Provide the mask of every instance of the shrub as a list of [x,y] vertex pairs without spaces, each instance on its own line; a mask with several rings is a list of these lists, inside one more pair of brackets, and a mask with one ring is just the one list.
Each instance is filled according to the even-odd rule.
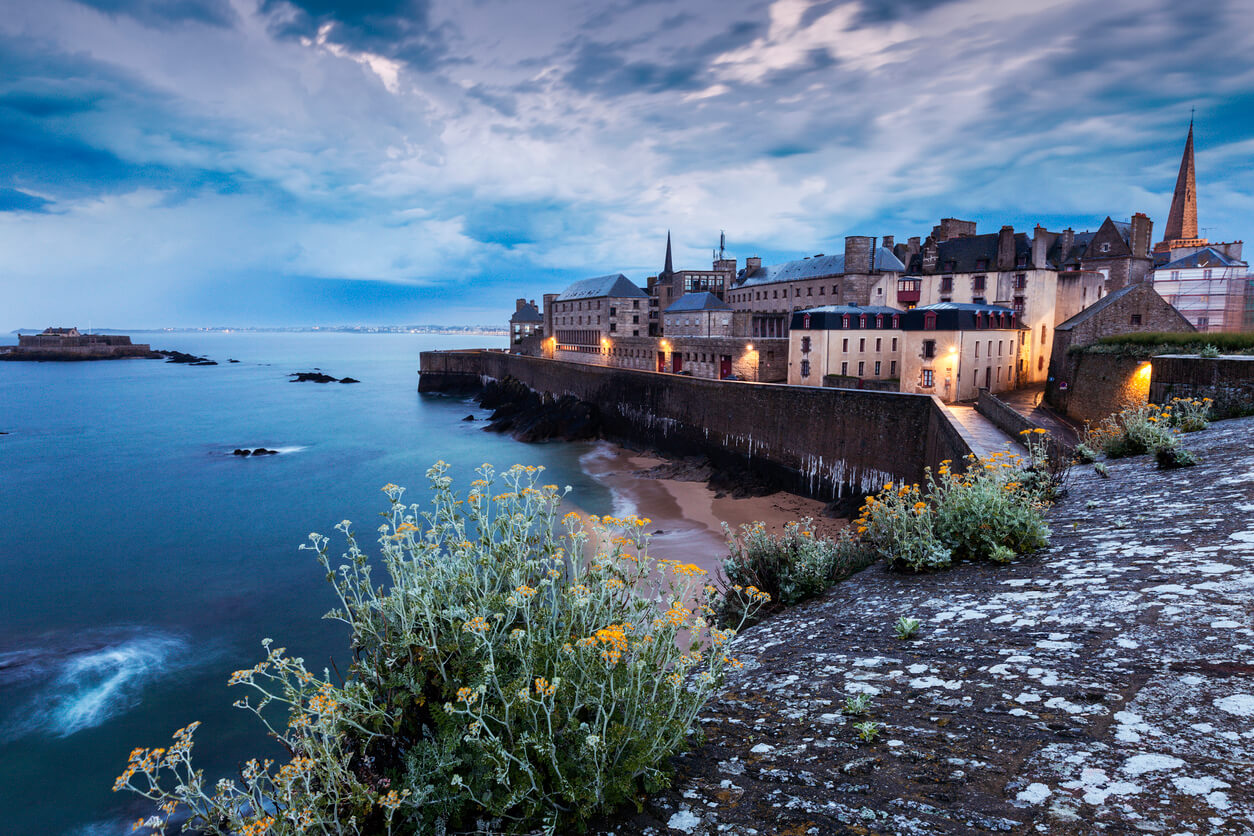
[[[794,605],[801,601],[818,595],[835,583],[874,562],[875,557],[846,530],[834,539],[816,537],[812,528],[812,519],[787,523],[783,532],[777,535],[769,534],[762,522],[742,525],[738,534],[724,523],[723,527],[730,553],[723,563],[728,586],[722,604],[721,620],[725,623],[740,623],[750,608],[760,608],[763,613]],[[763,593],[769,597],[769,602],[754,601],[756,596]]]
[[1220,351],[1218,347],[1210,343],[1207,343],[1198,350],[1199,357],[1206,358],[1216,358],[1220,356]]
[[913,638],[921,624],[919,620],[911,617],[901,616],[894,625],[894,631],[897,638],[904,641]]
[[1159,467],[1165,469],[1171,469],[1196,465],[1197,461],[1195,456],[1177,443],[1172,445],[1160,448],[1155,451],[1155,457]]
[[872,699],[870,695],[865,693],[861,693],[856,695],[847,697],[844,706],[842,710],[844,714],[852,716],[863,716],[869,711],[872,704]]
[[1153,452],[1176,445],[1178,433],[1198,431],[1208,426],[1212,401],[1208,398],[1173,398],[1170,403],[1161,407],[1153,403],[1126,409],[1107,417],[1096,427],[1086,431],[1085,443],[1100,447],[1110,459]]
[[1046,544],[1050,533],[1043,518],[1053,486],[1033,470],[1033,460],[1006,453],[996,453],[984,461],[969,455],[965,473],[953,473],[947,461],[942,463],[935,477],[926,470],[926,494],[918,486],[886,484],[880,493],[867,499],[857,523],[857,531],[868,547],[887,559],[890,567],[919,571],[948,567],[954,558],[985,559],[1004,562],[1013,556],[1037,550]]
[[1134,333],[1104,337],[1094,346],[1080,347],[1081,351],[1098,351],[1102,353],[1116,353],[1128,356],[1150,356],[1169,353],[1175,354],[1200,353],[1208,346],[1220,352],[1233,354],[1254,353],[1254,334],[1232,332],[1200,334],[1193,332],[1166,333],[1150,332]]
[[878,723],[870,721],[865,721],[852,725],[860,741],[869,743],[875,741],[880,733],[882,726]]
[[1091,463],[1096,461],[1097,457],[1097,453],[1086,442],[1080,442],[1074,449],[1075,458],[1082,463]]
[[180,731],[170,749],[136,749],[115,787],[138,791],[161,805],[147,825],[160,830],[176,810],[187,813],[189,827],[208,834],[427,833],[481,827],[507,832],[528,829],[543,821],[553,831],[664,785],[668,758],[691,743],[694,718],[731,664],[727,644],[735,632],[708,626],[714,589],[697,566],[650,558],[642,519],[591,518],[599,545],[591,555],[582,521],[574,513],[556,521],[562,495],[554,485],[536,486],[537,469],[518,466],[498,475],[486,464],[464,499],[456,498],[442,462],[428,472],[433,494],[429,512],[402,502],[402,488],[384,486],[390,505],[378,537],[389,587],[378,586],[347,521],[336,527],[348,541],[344,565],[333,568],[326,537],[311,534],[311,545],[341,601],[328,615],[351,627],[354,660],[342,686],[309,672],[302,661],[270,647],[262,663],[232,675],[230,683],[255,692],[236,704],[254,712],[292,756],[281,768],[250,761],[241,774],[243,784],[225,778],[210,791],[190,761],[194,724]]

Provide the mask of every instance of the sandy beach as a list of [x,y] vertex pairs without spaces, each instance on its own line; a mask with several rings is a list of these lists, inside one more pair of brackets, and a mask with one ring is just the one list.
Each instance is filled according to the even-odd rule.
[[742,524],[761,520],[769,530],[781,530],[789,522],[812,516],[817,532],[832,536],[846,525],[847,521],[822,516],[824,503],[784,492],[759,497],[739,498],[718,495],[702,481],[690,481],[641,475],[645,471],[666,464],[665,460],[599,441],[580,461],[583,469],[608,488],[613,496],[615,516],[636,515],[649,518],[652,522],[648,529],[652,536],[651,553],[658,557],[693,562],[712,573],[718,570],[728,551],[721,523],[737,528]]

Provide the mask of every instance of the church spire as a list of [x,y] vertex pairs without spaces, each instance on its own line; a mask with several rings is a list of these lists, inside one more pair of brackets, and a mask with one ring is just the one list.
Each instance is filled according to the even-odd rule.
[[674,274],[673,273],[671,235],[668,229],[665,260],[665,264],[662,275],[669,277]]
[[1193,127],[1193,121],[1191,117],[1188,133],[1164,233],[1164,243],[1180,240],[1196,239],[1198,234]]

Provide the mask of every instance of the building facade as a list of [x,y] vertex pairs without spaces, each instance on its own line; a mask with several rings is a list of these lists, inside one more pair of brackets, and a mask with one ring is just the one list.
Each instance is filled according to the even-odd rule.
[[509,322],[510,342],[510,352],[515,353],[537,355],[541,353],[544,334],[544,318],[533,300],[518,298],[516,302],[516,309]]
[[1027,350],[1029,331],[1026,325],[1021,324],[1015,311],[1001,306],[949,302],[917,307],[905,312],[902,317],[901,382],[900,391],[935,395],[947,402],[975,400],[980,388],[995,393],[1015,388],[1019,385],[1022,354]]
[[890,382],[899,379],[902,316],[905,311],[885,306],[858,306],[836,305],[809,309],[793,313],[789,331],[788,383],[795,385],[829,385],[860,389],[867,381]]
[[546,296],[546,339],[552,343],[546,347],[546,355],[557,359],[596,363],[601,361],[610,340],[623,336],[648,335],[649,296],[622,274],[611,274],[575,282],[553,298]]
[[1161,266],[1153,272],[1153,287],[1166,301],[1177,309],[1198,331],[1240,331],[1246,328],[1245,313],[1249,265],[1240,258],[1242,242],[1221,245],[1223,250],[1208,245]]

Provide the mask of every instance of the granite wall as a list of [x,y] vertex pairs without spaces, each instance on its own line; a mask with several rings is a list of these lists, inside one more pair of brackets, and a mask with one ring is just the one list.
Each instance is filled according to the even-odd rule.
[[943,459],[959,461],[972,450],[961,433],[949,420],[937,399],[926,395],[712,380],[579,364],[486,351],[424,352],[421,357],[419,392],[463,392],[476,390],[488,381],[513,377],[537,392],[571,396],[598,406],[605,435],[675,455],[706,455],[719,467],[742,468],[784,490],[830,500],[850,492],[871,492],[890,481],[921,481],[925,465],[935,467]]
[[1214,358],[1203,358],[1196,355],[1161,355],[1151,359],[1152,369],[1148,395],[1152,402],[1162,404],[1174,397],[1210,397],[1213,401],[1212,410],[1218,416],[1254,413],[1254,356],[1237,355]]

